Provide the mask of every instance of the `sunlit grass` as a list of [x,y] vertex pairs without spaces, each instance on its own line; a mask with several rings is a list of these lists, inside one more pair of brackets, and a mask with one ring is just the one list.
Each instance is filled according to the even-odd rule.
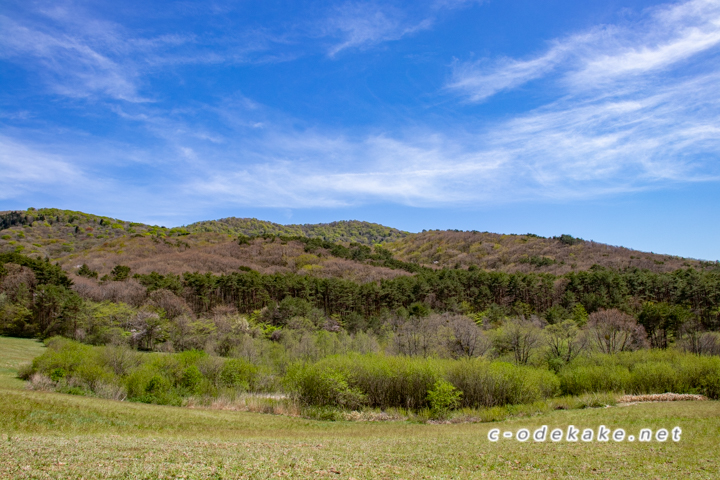
[[30,363],[34,357],[41,355],[45,349],[43,344],[37,340],[0,337],[0,387],[19,388],[23,388],[25,383],[17,378],[18,369],[21,365]]
[[[717,479],[720,466],[720,401],[651,403],[620,407],[557,410],[548,408],[578,407],[573,404],[554,404],[526,411],[527,415],[493,423],[467,423],[436,425],[405,421],[377,422],[317,421],[296,417],[224,410],[157,406],[11,388],[3,380],[0,384],[0,478],[279,478],[406,478],[653,478]],[[567,428],[569,424],[596,429],[599,425],[630,430],[682,427],[683,431],[681,442],[521,443],[514,440],[487,441],[489,429],[513,430],[543,426]],[[29,340],[0,339],[0,357],[6,378],[19,362],[27,360],[43,347]],[[23,342],[36,352],[23,355]],[[16,350],[4,347],[16,341]]]

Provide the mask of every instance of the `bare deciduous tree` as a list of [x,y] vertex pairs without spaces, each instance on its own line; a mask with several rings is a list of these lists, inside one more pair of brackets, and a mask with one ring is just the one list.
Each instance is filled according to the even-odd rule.
[[4,265],[7,274],[0,284],[0,291],[5,292],[10,300],[14,302],[23,303],[30,300],[31,295],[37,284],[36,276],[30,268],[12,263],[8,263]]
[[192,316],[192,312],[185,300],[166,289],[158,289],[150,294],[146,304],[154,307],[161,308],[165,313],[168,319],[173,319],[181,315]]
[[582,352],[587,346],[588,342],[587,337],[584,332],[580,331],[575,322],[571,320],[567,320],[561,323],[553,325],[549,325],[544,329],[545,341],[548,348],[548,356],[551,358],[556,358],[565,363],[569,362]]
[[705,331],[701,323],[698,319],[694,319],[685,323],[682,328],[679,344],[684,350],[699,355],[716,355],[720,354],[720,335],[716,332],[709,332]]
[[588,330],[595,345],[602,353],[613,354],[621,351],[634,350],[642,347],[647,344],[647,336],[643,327],[639,325],[636,319],[632,316],[615,309],[603,310],[592,313],[588,318]]
[[147,350],[152,350],[156,343],[161,340],[164,335],[163,322],[157,313],[141,311],[140,310],[132,321],[131,338],[131,343],[140,348]]
[[398,353],[410,356],[422,356],[427,357],[432,355],[443,356],[447,356],[447,346],[452,336],[452,331],[448,323],[447,319],[439,315],[431,315],[427,317],[417,318],[411,318],[400,325],[394,338],[395,342],[395,347]]
[[490,348],[492,344],[489,339],[477,325],[474,321],[465,316],[458,315],[451,317],[449,323],[453,333],[452,350],[456,357],[466,357],[470,358],[484,355]]
[[530,320],[520,317],[506,320],[498,331],[495,340],[496,346],[500,352],[508,352],[512,353],[516,364],[523,365],[527,364],[532,355],[542,343],[542,331],[539,320],[535,318]]

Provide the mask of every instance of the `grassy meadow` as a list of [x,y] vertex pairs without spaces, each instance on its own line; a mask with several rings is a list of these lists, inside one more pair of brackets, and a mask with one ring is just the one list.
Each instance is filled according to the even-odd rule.
[[[14,378],[21,363],[28,362],[44,350],[41,344],[32,340],[0,338],[0,478],[346,478],[650,478],[716,479],[720,468],[720,401],[651,403],[575,410],[553,410],[546,413],[489,423],[431,424],[402,421],[371,422],[321,421],[270,414],[150,405],[25,390],[21,381]],[[532,430],[543,425],[567,429],[568,425],[597,429],[599,425],[624,429],[630,434],[644,428],[683,428],[681,441],[639,443],[621,442],[521,442],[504,439],[492,444],[486,437],[491,427],[514,432],[523,427]]]
[[34,358],[42,354],[45,350],[43,343],[37,340],[33,340],[16,338],[0,337],[0,388],[23,388],[25,383],[17,377],[19,365],[28,363]]

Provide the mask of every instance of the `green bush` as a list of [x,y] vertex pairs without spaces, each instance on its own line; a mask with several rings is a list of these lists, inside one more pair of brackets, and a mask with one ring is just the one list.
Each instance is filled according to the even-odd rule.
[[130,267],[122,265],[116,265],[112,270],[110,275],[113,281],[124,281],[128,279],[131,270]]
[[623,392],[627,391],[631,382],[631,375],[627,367],[616,365],[604,365],[576,366],[572,365],[564,368],[559,372],[560,390],[564,395],[580,395],[586,393],[613,392]]
[[462,397],[462,392],[459,391],[450,383],[443,379],[437,381],[433,387],[428,393],[427,398],[433,417],[438,418],[442,418],[451,410],[457,408]]
[[58,337],[46,341],[48,349],[21,373],[28,380],[35,372],[49,377],[58,391],[158,404],[179,405],[188,397],[216,398],[221,395],[231,398],[242,392],[276,391],[281,377],[287,391],[318,418],[335,417],[337,411],[367,407],[407,409],[439,418],[456,407],[502,407],[508,405],[532,404],[558,395],[592,395],[604,393],[700,393],[714,399],[720,398],[720,357],[699,356],[678,351],[640,351],[609,355],[597,354],[576,358],[561,368],[557,375],[547,369],[476,358],[459,360],[367,354],[349,354],[330,356],[313,363],[289,363],[279,343],[268,343],[269,347],[258,354],[261,366],[239,358],[228,359],[193,350],[177,353],[140,353],[125,346],[95,347]]
[[42,355],[34,359],[32,365],[33,373],[38,372],[43,373],[49,376],[52,371],[59,370],[65,371],[65,375],[73,372],[84,362],[90,361],[93,356],[93,348],[61,337],[54,337],[46,341],[47,351]]
[[55,368],[50,372],[49,377],[52,381],[57,382],[64,378],[67,374],[67,372],[62,368]]
[[250,391],[255,389],[257,383],[259,372],[257,367],[251,363],[243,359],[230,359],[224,362],[220,375],[220,380],[223,387],[235,388],[244,391]]
[[79,276],[83,276],[89,278],[93,278],[97,279],[98,277],[98,272],[96,271],[91,270],[87,265],[88,264],[82,264],[77,273]]
[[706,395],[710,398],[717,398],[720,391],[720,357],[699,356],[674,350],[640,350],[612,355],[599,354],[577,359],[565,366],[559,373],[562,394],[575,395],[596,392],[622,392],[642,394],[663,393],[669,392],[678,393],[698,393]]
[[510,404],[531,403],[538,400],[555,396],[560,388],[560,383],[556,375],[549,371],[532,367],[518,366],[503,362],[491,362],[481,359],[469,359],[456,362],[450,367],[447,373],[448,380],[456,387],[463,392],[462,407],[490,407]]
[[630,391],[635,394],[666,393],[664,392],[686,393],[688,389],[688,385],[683,383],[677,369],[672,364],[665,362],[646,362],[634,366],[631,376],[630,385]]
[[102,384],[109,384],[116,383],[117,380],[113,372],[109,370],[106,366],[100,364],[93,360],[81,363],[72,374],[72,378],[76,380],[77,383],[87,390],[93,392]]
[[354,354],[326,358],[314,364],[295,365],[286,375],[286,386],[306,405],[348,406],[351,402],[347,399],[350,394],[356,403],[362,398],[362,404],[377,408],[405,408],[417,411],[422,409],[439,410],[446,399],[450,403],[451,392],[456,392],[458,406],[476,407],[526,403],[554,396],[558,393],[560,385],[556,376],[550,371],[476,359],[456,361],[397,356],[393,357],[375,354],[361,355]]
[[128,397],[131,400],[137,400],[145,395],[149,384],[152,378],[155,376],[156,372],[146,364],[145,364],[129,373],[123,380],[124,385],[127,391]]
[[204,378],[197,365],[190,365],[182,372],[179,385],[188,395],[196,395],[202,393],[202,386]]
[[673,366],[677,369],[678,377],[682,379],[685,392],[678,393],[700,393],[712,399],[720,399],[720,357],[714,356],[698,356],[690,354],[679,354]]
[[172,405],[180,405],[182,402],[182,398],[172,386],[171,380],[153,367],[150,363],[145,363],[125,378],[125,386],[129,400],[145,403]]
[[347,363],[350,372],[349,379],[349,384],[367,395],[369,406],[383,408],[396,407],[412,409],[428,408],[427,392],[432,389],[436,382],[443,377],[445,362],[432,359],[398,356],[393,357],[373,354],[367,355],[352,355],[341,357]]
[[107,398],[127,398],[133,401],[161,404],[180,405],[184,398],[191,396],[218,396],[220,387],[225,388],[225,393],[251,390],[257,382],[258,368],[243,360],[228,360],[217,357],[212,357],[201,351],[188,351],[176,354],[138,353],[126,347],[93,347],[59,337],[48,340],[48,350],[34,360],[32,365],[23,374],[27,379],[35,373],[43,373],[56,383],[58,389],[67,393],[93,394]]
[[349,386],[347,379],[347,372],[337,369],[330,368],[326,365],[317,364],[311,365],[296,364],[291,367],[286,376],[286,383],[293,394],[302,404],[310,406],[326,406],[353,409],[359,408],[366,403],[367,397],[360,391]]
[[710,399],[719,400],[720,398],[720,369],[716,369],[715,371],[705,373],[699,378],[697,383],[699,391]]

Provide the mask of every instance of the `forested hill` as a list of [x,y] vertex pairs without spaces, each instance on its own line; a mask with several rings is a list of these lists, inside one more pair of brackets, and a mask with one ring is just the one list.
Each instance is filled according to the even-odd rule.
[[[328,278],[343,278],[361,282],[416,273],[421,266],[433,269],[474,269],[508,272],[565,274],[574,271],[585,271],[596,265],[618,270],[636,268],[661,273],[691,267],[698,269],[717,268],[717,264],[672,256],[641,252],[584,240],[567,235],[546,238],[535,235],[505,235],[473,231],[429,231],[413,234],[369,222],[345,221],[311,225],[282,225],[255,219],[231,218],[199,222],[182,227],[154,226],[74,211],[55,209],[29,209],[24,211],[0,212],[0,252],[15,252],[60,263],[69,272],[85,263],[101,275],[109,273],[116,265],[127,265],[136,273],[160,272],[177,274],[193,271],[227,274],[243,267],[267,274],[295,272]],[[385,248],[378,250],[372,246],[379,244]],[[308,245],[309,238],[318,244]]]
[[249,218],[231,218],[198,222],[187,226],[170,228],[164,226],[150,225],[75,211],[50,208],[32,209],[27,210],[0,212],[0,252],[16,251],[25,254],[46,257],[55,260],[73,253],[85,252],[117,239],[142,237],[169,238],[178,237],[187,243],[187,236],[195,234],[212,233],[221,235],[201,236],[213,242],[233,240],[241,235],[250,237],[276,235],[316,238],[327,241],[371,245],[400,239],[409,234],[400,230],[369,222],[353,221],[342,221],[325,224],[283,225]]
[[354,220],[346,221],[338,221],[325,224],[301,224],[283,225],[251,218],[240,218],[230,217],[223,219],[197,222],[184,227],[188,231],[195,233],[202,232],[213,232],[234,235],[232,236],[244,235],[250,237],[269,235],[290,236],[313,238],[318,238],[326,241],[344,243],[356,243],[371,245],[398,240],[406,237],[409,233],[378,224]]
[[668,272],[690,267],[699,268],[710,267],[715,268],[715,262],[706,262],[674,256],[643,252],[563,235],[547,238],[532,234],[520,235],[504,235],[486,232],[468,231],[443,231],[435,230],[414,234],[384,245],[398,260],[432,266],[436,268],[459,268],[466,269],[473,266],[483,270],[514,272],[540,272],[563,274],[573,271],[584,271],[595,265],[613,269],[636,268],[658,272]]

